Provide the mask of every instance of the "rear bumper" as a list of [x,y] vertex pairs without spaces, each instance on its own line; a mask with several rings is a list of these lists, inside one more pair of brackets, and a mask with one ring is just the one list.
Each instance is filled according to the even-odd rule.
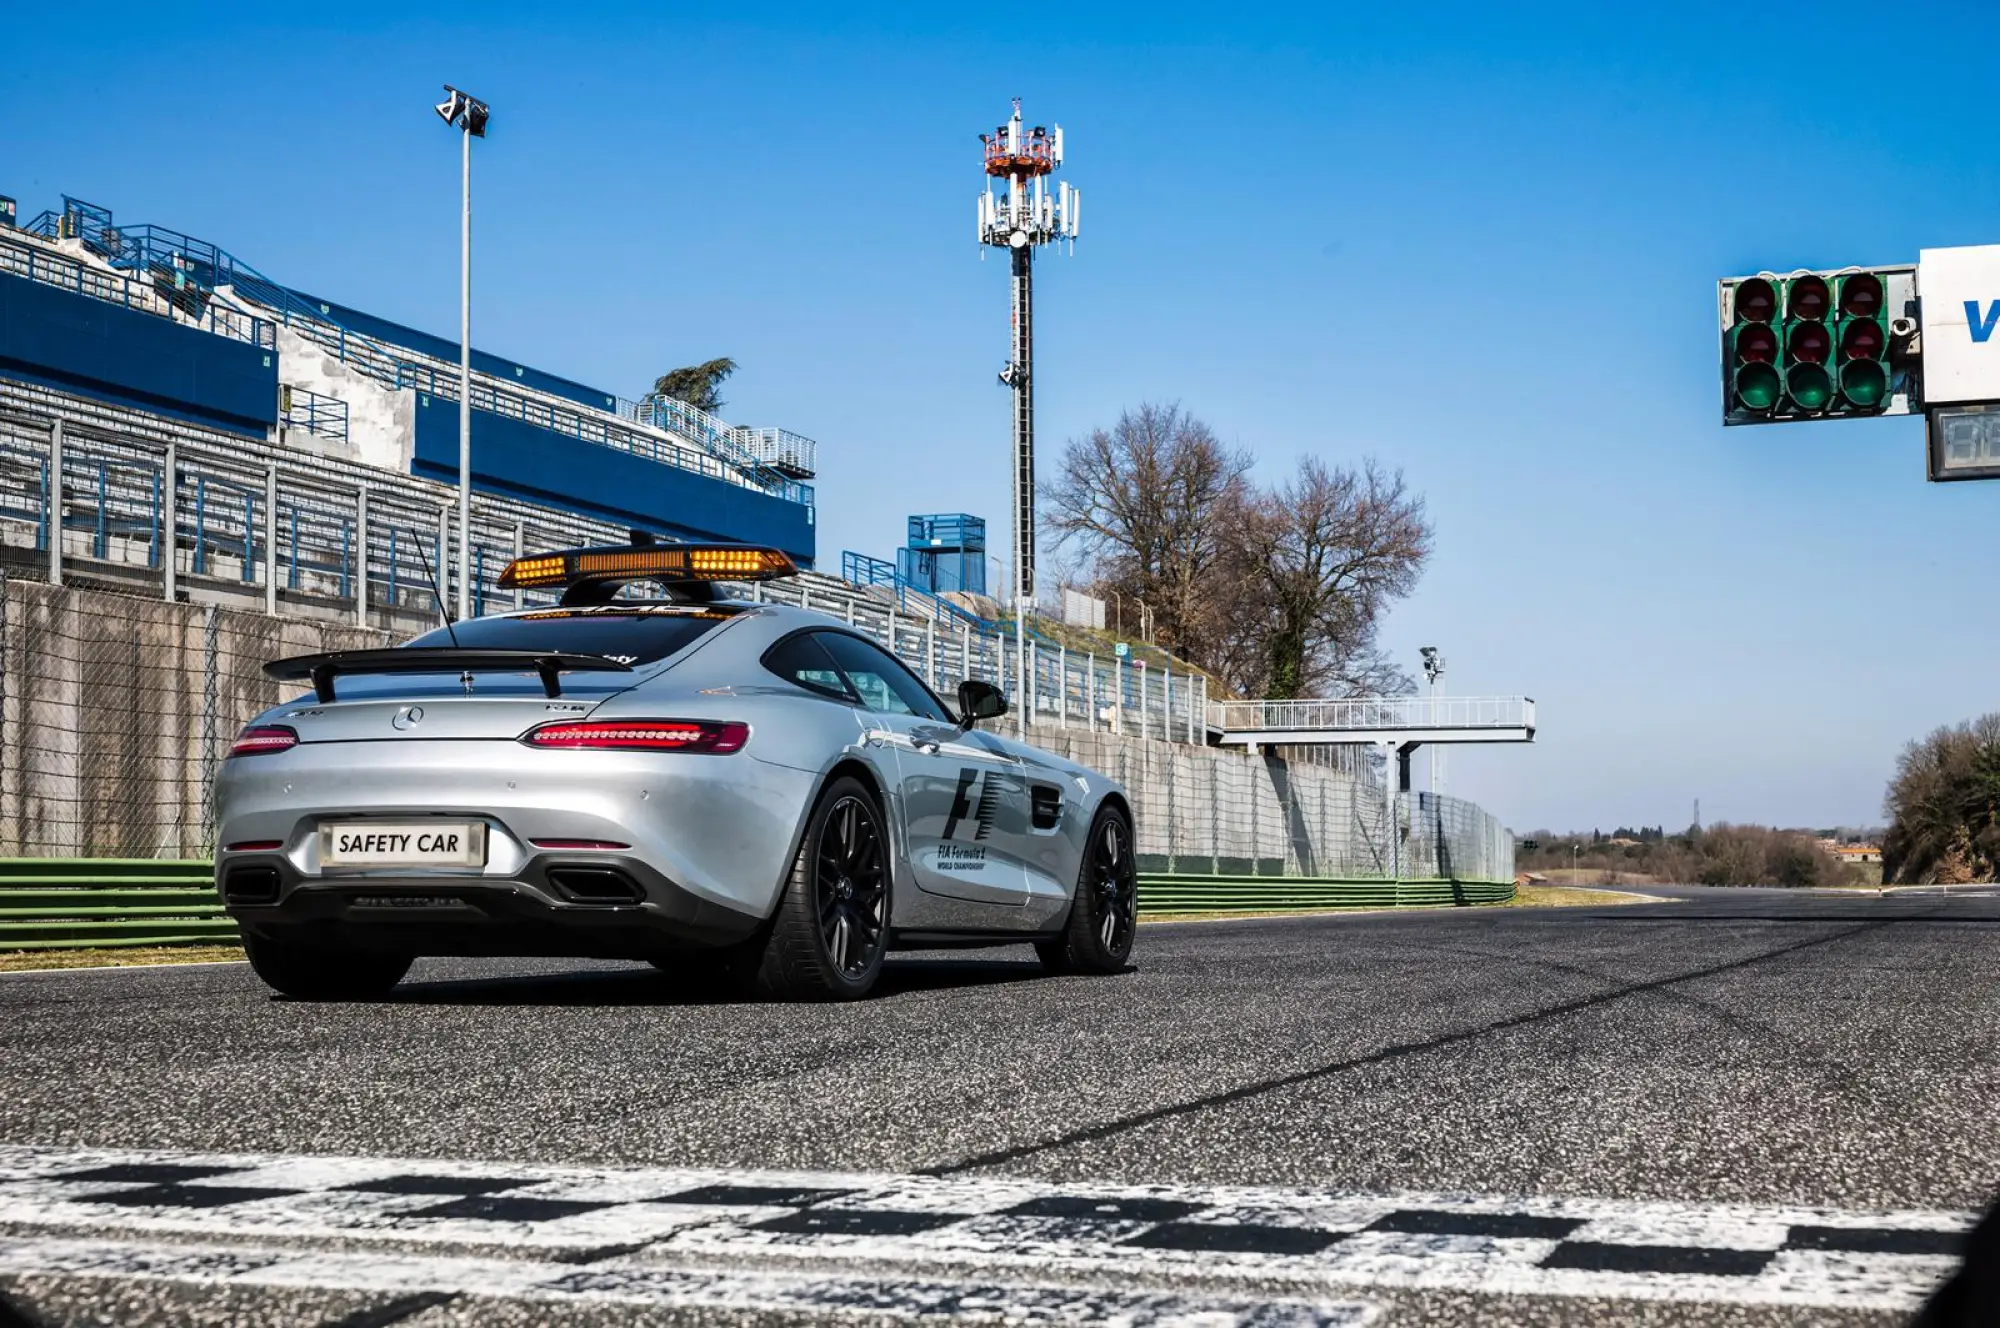
[[692,894],[633,856],[605,853],[544,855],[529,862],[515,876],[374,873],[342,877],[305,877],[283,854],[224,854],[216,880],[227,911],[246,932],[273,939],[399,954],[450,956],[536,956],[646,959],[674,951],[730,945],[755,933],[761,919]]
[[[554,865],[619,866],[643,887],[648,903],[677,914],[684,895],[728,913],[768,917],[775,907],[816,779],[812,774],[767,763],[745,753],[726,756],[624,752],[537,751],[509,741],[307,742],[284,753],[226,760],[216,782],[219,868],[263,854],[231,850],[231,844],[274,844],[285,898],[295,888],[337,891],[368,884],[429,891],[450,877],[425,871],[343,874],[319,862],[319,826],[330,820],[476,819],[487,826],[486,865],[458,873],[462,888],[525,893],[555,909],[567,908],[561,892],[550,889],[547,871]],[[540,847],[537,841],[610,842],[630,848],[582,852]]]

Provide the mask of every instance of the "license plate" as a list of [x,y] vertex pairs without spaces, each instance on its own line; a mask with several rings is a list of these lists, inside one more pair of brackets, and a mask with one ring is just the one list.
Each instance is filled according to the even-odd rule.
[[405,822],[340,822],[321,825],[321,865],[329,867],[483,867],[486,861],[487,825],[483,822],[439,821]]

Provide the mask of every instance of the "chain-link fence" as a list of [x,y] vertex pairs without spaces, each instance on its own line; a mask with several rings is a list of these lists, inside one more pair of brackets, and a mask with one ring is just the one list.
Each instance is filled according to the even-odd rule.
[[[193,857],[210,852],[213,832],[207,793],[222,754],[243,723],[297,689],[264,679],[261,665],[277,657],[389,643],[386,633],[329,623],[0,577],[0,856]],[[1227,875],[1512,880],[1513,840],[1495,819],[1471,803],[1426,795],[1386,796],[1379,780],[1334,766],[1043,723],[1030,730],[1034,742],[1117,777],[1133,794],[1146,870]]]
[[281,685],[263,678],[261,665],[281,656],[388,643],[385,634],[357,628],[23,581],[0,575],[0,852],[0,856],[199,857],[210,853],[213,833],[207,792],[223,752],[246,720],[281,700]]
[[1035,743],[1119,779],[1131,793],[1136,814],[1141,871],[1200,875],[1513,881],[1514,838],[1494,816],[1465,800],[1417,793],[1391,794],[1364,766],[1290,759],[1276,752],[1245,752],[1043,728],[1031,733]]

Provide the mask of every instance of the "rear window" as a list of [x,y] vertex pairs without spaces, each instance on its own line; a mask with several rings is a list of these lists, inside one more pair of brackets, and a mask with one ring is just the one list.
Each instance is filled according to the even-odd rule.
[[[612,607],[550,610],[511,617],[470,620],[453,625],[458,646],[469,648],[541,650],[604,656],[634,666],[654,663],[680,651],[734,615],[715,609]],[[440,627],[405,644],[418,647],[450,647],[453,635]]]

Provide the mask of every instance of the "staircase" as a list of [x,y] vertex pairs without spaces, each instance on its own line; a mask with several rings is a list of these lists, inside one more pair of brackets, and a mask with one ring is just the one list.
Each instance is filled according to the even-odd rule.
[[236,924],[223,913],[213,884],[213,864],[205,860],[66,859],[0,859],[0,951],[214,944],[232,944],[239,938]]

